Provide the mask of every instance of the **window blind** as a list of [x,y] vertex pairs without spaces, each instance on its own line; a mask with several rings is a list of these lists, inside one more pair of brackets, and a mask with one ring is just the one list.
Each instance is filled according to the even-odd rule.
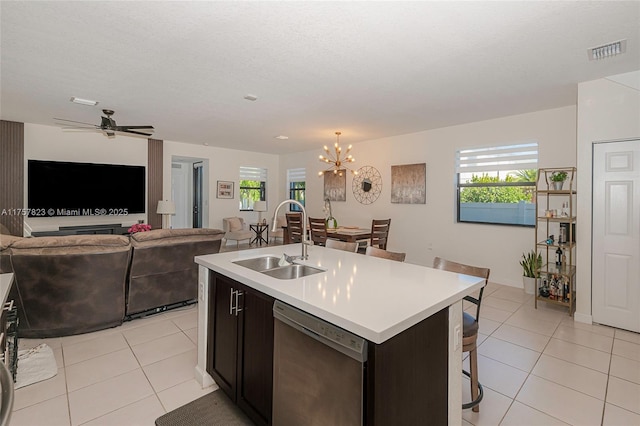
[[538,165],[538,145],[537,141],[526,142],[495,146],[461,149],[457,151],[456,164],[456,173],[480,172],[484,172],[508,170],[514,170],[537,169]]
[[292,169],[288,169],[287,172],[287,179],[289,183],[294,182],[305,182],[306,180],[306,169],[304,168],[296,168]]
[[254,181],[267,182],[267,169],[262,168],[252,167],[240,166],[240,180],[250,180]]

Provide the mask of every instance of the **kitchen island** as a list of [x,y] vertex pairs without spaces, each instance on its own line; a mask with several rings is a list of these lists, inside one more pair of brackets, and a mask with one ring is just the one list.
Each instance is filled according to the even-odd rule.
[[[232,262],[265,256],[297,255],[301,249],[298,244],[195,257],[200,266],[199,281],[199,310],[197,379],[206,387],[214,382],[210,374],[214,347],[212,337],[221,326],[213,323],[215,314],[223,309],[238,314],[261,312],[262,322],[253,318],[233,327],[246,329],[267,344],[267,350],[260,355],[264,360],[263,371],[272,359],[268,344],[273,338],[273,322],[266,321],[267,307],[278,300],[365,339],[369,344],[369,362],[365,384],[365,419],[367,424],[382,424],[401,413],[419,412],[420,392],[440,393],[435,410],[442,412],[450,424],[461,424],[461,326],[462,298],[483,286],[483,279],[420,266],[314,246],[309,247],[309,260],[295,262],[318,268],[323,272],[296,279],[278,279],[244,267]],[[434,383],[417,383],[434,372],[443,377]],[[214,298],[223,285],[228,298],[221,302]],[[239,339],[240,350],[257,350],[257,347],[243,348]],[[229,384],[217,383],[229,393]],[[433,362],[431,352],[440,354]],[[258,404],[269,404],[271,398],[269,394],[267,400]],[[382,404],[394,405],[383,410]],[[247,363],[246,368],[254,368],[253,364]],[[425,396],[424,405],[430,397]]]

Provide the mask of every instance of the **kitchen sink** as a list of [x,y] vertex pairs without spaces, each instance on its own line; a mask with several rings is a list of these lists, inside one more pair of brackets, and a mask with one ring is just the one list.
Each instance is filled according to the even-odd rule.
[[266,256],[248,259],[235,261],[233,263],[253,270],[278,279],[295,279],[318,273],[325,272],[324,270],[306,265],[296,264],[289,264],[282,266],[279,265],[280,258],[273,256]]
[[310,275],[320,273],[325,271],[321,269],[305,265],[297,264],[290,264],[292,265],[283,266],[261,272],[264,274],[278,279],[295,279],[304,277]]
[[260,257],[243,260],[235,261],[232,263],[260,272],[279,267],[278,262],[279,264],[280,257],[270,256],[263,256],[265,257]]

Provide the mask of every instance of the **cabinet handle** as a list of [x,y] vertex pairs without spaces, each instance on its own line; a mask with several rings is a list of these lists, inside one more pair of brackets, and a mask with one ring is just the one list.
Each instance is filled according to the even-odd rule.
[[234,295],[234,289],[232,288],[230,288],[230,310],[229,314],[232,315],[233,315],[233,311],[234,307],[233,303]]
[[240,313],[243,309],[244,308],[240,308],[239,300],[239,296],[243,296],[243,292],[239,290],[237,290],[235,295],[236,301],[236,307],[235,305],[236,312],[235,314],[237,317],[238,313],[239,311]]

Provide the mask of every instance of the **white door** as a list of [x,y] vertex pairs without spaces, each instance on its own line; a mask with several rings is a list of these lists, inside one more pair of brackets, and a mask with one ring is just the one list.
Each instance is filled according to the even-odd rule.
[[191,168],[189,163],[172,162],[172,173],[171,177],[172,183],[172,198],[176,207],[176,214],[172,216],[171,223],[173,228],[190,228],[192,219],[191,212],[191,202],[190,198],[191,190],[190,186]]
[[640,332],[640,140],[593,144],[593,184],[592,301],[593,321],[599,323],[633,331]]

